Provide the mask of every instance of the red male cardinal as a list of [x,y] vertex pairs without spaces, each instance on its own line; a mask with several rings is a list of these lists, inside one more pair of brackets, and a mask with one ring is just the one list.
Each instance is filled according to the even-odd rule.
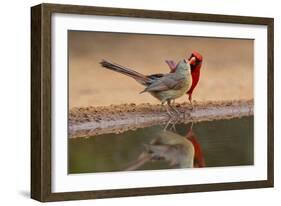
[[[193,51],[191,55],[188,60],[190,60],[194,57],[195,57],[194,61],[192,61],[190,62],[191,68],[192,81],[192,85],[190,89],[187,92],[188,96],[189,96],[188,98],[192,106],[192,94],[199,81],[200,77],[200,71],[202,64],[203,59],[202,55],[197,52],[198,51]],[[171,71],[170,71],[171,73],[175,72],[175,69],[177,65],[173,60],[166,60],[166,62],[168,65]]]

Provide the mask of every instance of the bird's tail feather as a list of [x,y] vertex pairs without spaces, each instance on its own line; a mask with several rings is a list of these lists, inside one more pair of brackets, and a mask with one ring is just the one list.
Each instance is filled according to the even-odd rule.
[[146,85],[150,82],[150,79],[146,76],[133,70],[122,66],[115,63],[112,63],[108,61],[104,60],[103,59],[100,63],[103,67],[111,70],[128,76],[133,78],[138,82],[141,84]]
[[142,153],[137,160],[138,161],[136,161],[128,167],[123,170],[125,171],[129,171],[136,170],[142,166],[146,163],[151,160],[151,156],[150,155],[146,153]]

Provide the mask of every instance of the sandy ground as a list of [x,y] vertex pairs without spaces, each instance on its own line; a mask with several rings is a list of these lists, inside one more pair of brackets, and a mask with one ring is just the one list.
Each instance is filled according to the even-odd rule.
[[[160,104],[154,105],[149,103],[145,103],[137,105],[134,102],[129,104],[125,104],[105,106],[100,106],[96,107],[92,106],[88,107],[76,107],[71,109],[69,113],[69,123],[71,124],[94,121],[98,122],[101,120],[117,120],[121,118],[119,117],[124,117],[129,114],[144,114],[142,115],[157,113],[157,114],[161,113],[166,115],[166,111]],[[191,112],[204,108],[215,107],[219,109],[222,107],[227,106],[243,105],[245,104],[253,106],[253,100],[240,100],[236,101],[217,101],[199,102],[195,102],[192,109],[189,103],[182,103],[180,104],[178,103],[173,106],[179,111],[182,112],[186,111]]]
[[[89,106],[106,106],[114,104],[121,104],[132,103],[139,104],[146,103],[155,104],[160,103],[148,93],[138,94],[144,88],[132,79],[117,73],[103,69],[99,64],[102,59],[106,59],[134,69],[144,74],[159,73],[165,73],[169,71],[167,66],[164,61],[167,59],[178,61],[188,55],[194,50],[198,50],[204,57],[200,82],[193,95],[193,99],[199,101],[206,101],[253,99],[253,40],[248,40],[213,38],[209,38],[145,35],[118,34],[87,32],[69,32],[69,108]],[[179,103],[187,101],[187,95],[177,100]]]
[[253,100],[244,101],[238,100],[240,101],[223,101],[195,103],[193,110],[188,103],[175,104],[177,110],[181,113],[180,116],[169,117],[164,108],[159,105],[153,105],[146,103],[137,105],[133,103],[117,105],[93,107],[93,106],[88,107],[72,108],[69,114],[69,136],[70,138],[96,135],[108,133],[120,133],[129,130],[160,124],[165,124],[170,121],[182,122],[199,121],[210,121],[220,119],[228,119],[246,116],[253,115]]

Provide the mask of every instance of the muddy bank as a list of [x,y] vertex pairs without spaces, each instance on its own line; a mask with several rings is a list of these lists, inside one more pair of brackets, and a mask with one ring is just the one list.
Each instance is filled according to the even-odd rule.
[[209,121],[221,119],[229,119],[253,115],[253,100],[241,100],[237,101],[198,102],[194,102],[194,109],[192,109],[189,103],[176,104],[177,109],[181,112],[181,116],[176,119],[171,119],[167,114],[165,110],[161,105],[141,104],[137,105],[133,103],[129,104],[114,105],[103,107],[90,107],[74,108],[69,111],[69,137],[72,138],[89,136],[110,133],[121,133],[128,130],[133,130],[139,128],[161,124],[165,125],[169,121],[174,122],[174,121],[186,123],[193,121],[193,122],[204,121]]

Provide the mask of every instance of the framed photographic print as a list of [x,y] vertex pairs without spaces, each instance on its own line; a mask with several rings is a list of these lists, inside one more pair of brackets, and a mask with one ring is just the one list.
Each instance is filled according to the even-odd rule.
[[31,8],[31,111],[31,197],[40,201],[55,201],[145,195],[273,187],[273,146],[273,19],[269,18],[174,12],[49,4],[41,4]]

